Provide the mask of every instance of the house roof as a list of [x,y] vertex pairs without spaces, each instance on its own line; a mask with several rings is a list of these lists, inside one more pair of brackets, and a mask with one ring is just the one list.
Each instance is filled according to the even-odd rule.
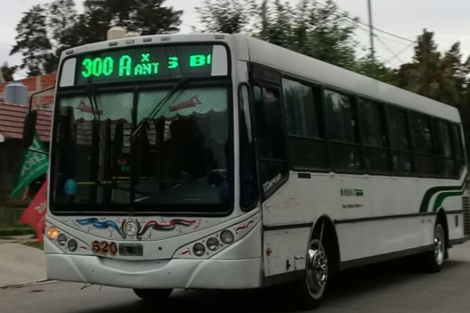
[[[0,102],[0,133],[5,137],[5,141],[13,139],[23,139],[23,130],[24,120],[28,110],[28,106],[7,104]],[[38,114],[37,119],[36,130],[42,141],[48,142],[49,140],[52,121],[52,110],[38,109]]]

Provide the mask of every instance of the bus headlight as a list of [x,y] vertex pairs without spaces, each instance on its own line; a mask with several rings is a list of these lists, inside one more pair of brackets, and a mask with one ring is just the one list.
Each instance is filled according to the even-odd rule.
[[50,240],[56,240],[58,237],[60,233],[59,231],[56,227],[52,226],[53,227],[49,227],[49,229],[47,231],[47,235]]
[[200,257],[204,255],[205,253],[205,247],[204,245],[200,243],[196,243],[193,247],[193,252],[196,256]]
[[70,241],[69,239],[67,246],[69,251],[74,252],[78,249],[78,244],[76,240],[72,239]]
[[218,250],[219,246],[219,240],[213,237],[212,237],[207,240],[207,246],[209,250],[214,251]]
[[224,230],[221,234],[221,239],[224,244],[230,244],[234,242],[234,235],[231,231],[227,230]]
[[58,243],[60,246],[64,246],[66,243],[67,242],[67,238],[65,234],[60,234],[57,239]]
[[260,224],[261,215],[259,213],[233,224],[226,226],[223,228],[210,234],[208,234],[192,242],[187,243],[176,250],[173,255],[173,258],[178,259],[187,259],[206,258],[208,259],[223,251],[232,247],[237,242],[241,240],[251,232],[256,230],[256,226],[258,231],[261,231],[259,226]]

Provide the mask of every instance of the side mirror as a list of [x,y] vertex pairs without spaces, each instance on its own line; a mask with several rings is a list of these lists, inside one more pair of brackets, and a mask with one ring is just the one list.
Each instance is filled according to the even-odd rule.
[[23,141],[26,148],[29,148],[32,144],[34,139],[36,126],[37,116],[37,110],[32,110],[27,113],[25,119],[23,131]]

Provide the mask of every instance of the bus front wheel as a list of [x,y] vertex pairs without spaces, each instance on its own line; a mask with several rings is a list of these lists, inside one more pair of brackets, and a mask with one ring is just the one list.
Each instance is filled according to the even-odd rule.
[[291,290],[294,294],[297,304],[301,309],[312,309],[317,308],[320,304],[326,289],[331,279],[332,268],[331,259],[331,250],[329,246],[320,241],[320,234],[314,234],[309,246],[306,257],[306,266],[305,279],[302,280],[295,283],[295,286]]
[[166,300],[171,294],[173,290],[171,289],[134,289],[134,293],[140,298],[146,301],[158,302],[162,302]]

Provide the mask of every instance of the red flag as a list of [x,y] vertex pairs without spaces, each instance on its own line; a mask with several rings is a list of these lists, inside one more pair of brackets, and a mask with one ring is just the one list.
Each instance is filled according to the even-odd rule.
[[32,226],[36,230],[37,236],[39,242],[43,242],[43,238],[45,225],[45,217],[47,209],[47,180],[46,180],[27,209],[24,212],[19,223],[24,224],[28,224]]

